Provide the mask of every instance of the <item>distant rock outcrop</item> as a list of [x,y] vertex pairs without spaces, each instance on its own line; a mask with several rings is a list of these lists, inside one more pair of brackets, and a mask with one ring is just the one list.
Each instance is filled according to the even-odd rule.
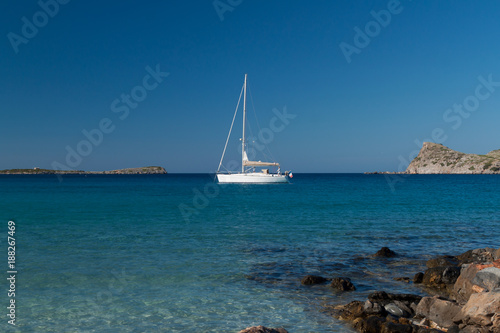
[[409,165],[405,173],[410,174],[500,174],[500,150],[494,150],[485,155],[467,154],[456,151],[437,143],[424,142],[423,146],[418,155]]

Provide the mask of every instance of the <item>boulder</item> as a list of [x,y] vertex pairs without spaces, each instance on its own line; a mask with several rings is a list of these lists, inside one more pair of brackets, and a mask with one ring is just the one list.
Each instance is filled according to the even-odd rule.
[[407,318],[414,315],[414,310],[409,306],[403,302],[402,301],[394,300],[394,304],[400,309],[403,311],[403,316],[400,316]]
[[391,302],[392,300],[389,295],[389,294],[384,291],[376,291],[368,295],[368,300],[374,303],[379,303],[383,305],[385,305]]
[[240,331],[237,333],[288,333],[288,331],[283,328],[279,328],[273,329],[275,328],[269,328],[262,326],[253,326],[255,327],[250,327]]
[[472,294],[467,302],[455,319],[457,321],[461,320],[464,324],[470,325],[489,326],[494,324],[500,324],[498,319],[494,314],[500,314],[500,291],[495,292],[488,292]]
[[474,291],[473,289],[474,283],[472,282],[476,274],[479,270],[475,264],[469,264],[463,268],[460,275],[454,285],[452,293],[452,297],[460,303],[466,303]]
[[410,325],[396,323],[390,322],[386,322],[382,328],[381,333],[412,333],[414,328]]
[[494,260],[496,261],[480,264],[477,265],[480,270],[485,269],[483,268],[493,267],[500,268],[500,260]]
[[[488,328],[472,325],[467,325],[469,326],[464,326],[461,330],[460,328],[460,333],[491,333],[491,332]],[[493,332],[496,333],[498,332]]]
[[422,282],[425,285],[432,288],[445,289],[450,285],[454,284],[458,278],[460,274],[460,268],[452,266],[438,266],[440,267],[435,267],[427,269],[424,274]]
[[449,327],[453,325],[455,317],[460,314],[461,308],[456,302],[449,301],[435,296],[436,297],[424,297],[418,304],[416,312],[416,316],[426,318],[434,322],[438,325],[442,327]]
[[407,283],[410,283],[410,277],[398,277],[394,278],[395,281],[399,281]]
[[[384,307],[387,312],[396,317],[405,317],[407,318],[411,316],[411,314],[412,313],[408,312],[412,310],[407,311],[404,309],[408,309],[404,304],[400,302],[400,304],[393,303],[389,303],[386,305]],[[403,308],[399,306],[397,306],[401,304],[403,305]]]
[[320,276],[311,275],[307,275],[301,280],[301,284],[304,285],[312,285],[326,283],[324,282],[329,281],[325,278]]
[[416,273],[413,278],[413,281],[415,284],[419,284],[423,282],[424,273],[420,272],[418,273]]
[[397,254],[393,251],[388,248],[388,247],[383,247],[373,255],[376,257],[383,257],[388,258],[395,257]]
[[455,256],[442,256],[440,257],[431,259],[426,262],[426,267],[431,268],[443,266],[458,266],[459,262]]
[[377,316],[370,316],[366,318],[360,318],[356,319],[353,323],[353,327],[359,332],[370,333],[377,333],[381,332],[381,330],[385,322],[385,319]]
[[488,267],[477,272],[472,282],[477,285],[486,289],[490,291],[500,288],[500,268],[492,267]]
[[379,303],[375,302],[371,302],[370,300],[366,300],[363,307],[364,312],[368,315],[384,316],[388,313],[387,312],[383,306]]
[[470,250],[456,257],[461,264],[468,264],[472,263],[479,264],[491,262],[495,260],[494,256],[495,256],[498,250],[491,248],[480,249]]
[[500,260],[500,248],[496,250],[493,254],[494,260]]
[[356,288],[352,283],[349,278],[342,277],[339,277],[332,279],[331,286],[332,287],[338,290],[345,291],[352,291],[356,290]]
[[364,303],[359,301],[353,301],[345,305],[339,305],[334,307],[331,313],[332,316],[340,320],[353,321],[358,318],[363,318],[367,316],[364,310]]
[[404,303],[407,306],[411,306],[412,302],[418,304],[422,298],[422,296],[410,294],[397,294],[387,293],[383,291],[377,291],[368,295],[368,299],[373,303],[378,303],[384,306],[390,303],[397,301]]

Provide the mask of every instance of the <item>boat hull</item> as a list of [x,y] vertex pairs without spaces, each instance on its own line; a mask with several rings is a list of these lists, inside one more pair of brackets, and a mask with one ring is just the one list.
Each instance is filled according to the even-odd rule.
[[219,183],[247,183],[260,184],[283,183],[288,183],[288,178],[284,175],[273,174],[255,173],[238,173],[234,174],[217,174],[217,179]]

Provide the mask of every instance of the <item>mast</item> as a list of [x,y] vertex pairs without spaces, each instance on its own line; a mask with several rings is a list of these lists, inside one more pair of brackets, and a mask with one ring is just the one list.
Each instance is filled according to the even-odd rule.
[[245,169],[244,171],[245,165],[244,166],[245,149],[245,130],[246,110],[246,92],[247,78],[247,74],[245,74],[244,87],[244,94],[243,113],[243,125],[242,144],[242,173],[244,173]]

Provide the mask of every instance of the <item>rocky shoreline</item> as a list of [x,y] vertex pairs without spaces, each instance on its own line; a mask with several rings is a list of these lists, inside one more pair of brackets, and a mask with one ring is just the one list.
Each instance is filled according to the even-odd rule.
[[442,256],[427,261],[427,271],[416,273],[413,279],[413,283],[422,284],[431,295],[426,297],[409,294],[392,294],[381,291],[375,292],[369,295],[367,301],[354,301],[344,305],[333,306],[330,310],[330,314],[335,318],[347,321],[359,332],[406,332],[410,333],[429,332],[500,333],[500,249],[485,248],[468,251],[458,256]]
[[[416,272],[413,277],[404,276],[393,278],[401,283],[412,283],[421,287],[426,296],[404,293],[391,293],[387,291],[376,291],[369,294],[366,300],[355,300],[345,304],[325,304],[325,312],[335,318],[344,321],[358,332],[369,333],[383,333],[396,332],[419,333],[429,332],[500,333],[500,249],[483,248],[468,251],[456,256],[444,255],[427,260],[425,272]],[[301,285],[308,286],[326,284],[339,292],[349,292],[357,289],[348,277],[327,277],[308,274],[301,279]],[[263,326],[255,326],[243,330],[238,333],[288,333],[284,328],[267,328]],[[385,246],[373,255],[374,259],[384,260],[398,255]]]

